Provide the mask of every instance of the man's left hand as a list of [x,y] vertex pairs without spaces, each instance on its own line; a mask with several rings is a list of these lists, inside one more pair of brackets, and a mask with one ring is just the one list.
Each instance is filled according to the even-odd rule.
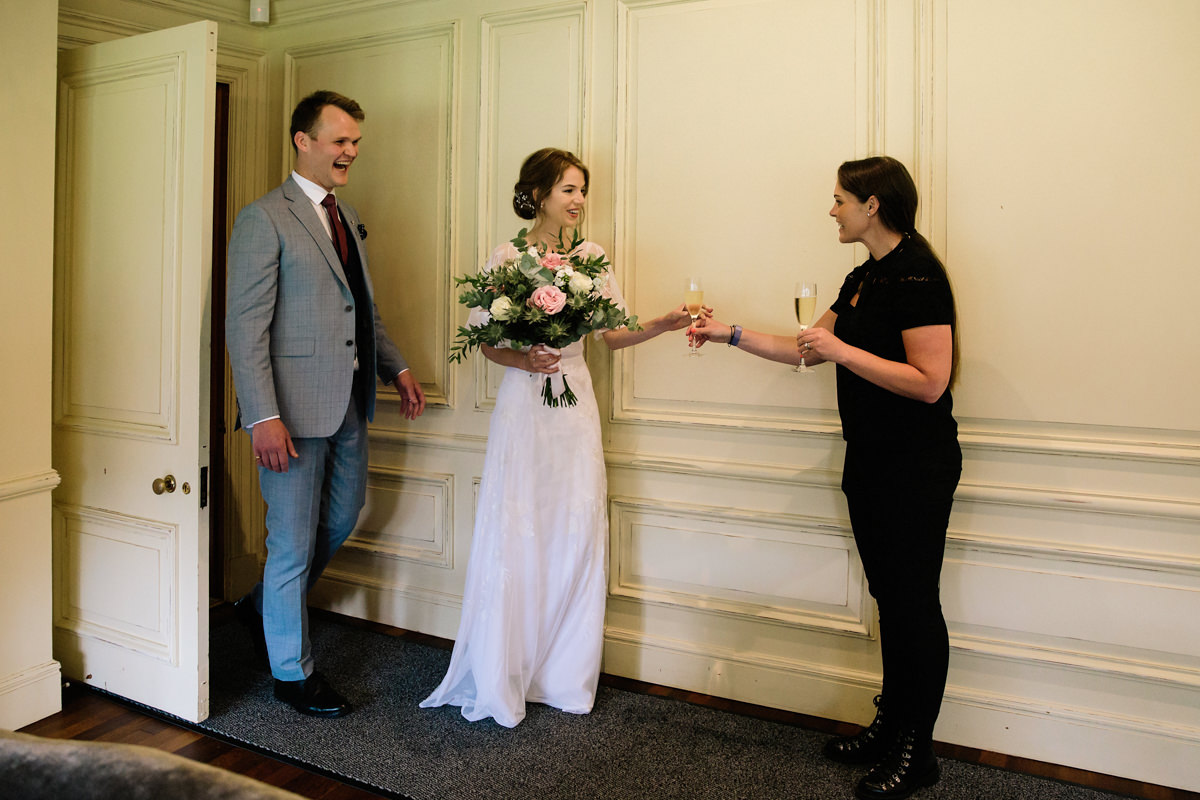
[[410,420],[414,420],[424,412],[426,402],[424,394],[419,382],[413,376],[411,370],[405,370],[396,377],[394,384],[401,398],[401,415]]

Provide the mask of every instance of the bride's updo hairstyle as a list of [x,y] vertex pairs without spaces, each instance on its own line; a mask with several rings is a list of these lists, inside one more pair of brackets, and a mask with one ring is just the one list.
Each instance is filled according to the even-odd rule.
[[517,182],[514,186],[513,208],[518,217],[527,220],[535,220],[542,199],[548,195],[570,166],[580,170],[584,177],[583,195],[587,194],[590,177],[588,169],[575,155],[567,151],[555,148],[543,148],[528,156],[522,165]]

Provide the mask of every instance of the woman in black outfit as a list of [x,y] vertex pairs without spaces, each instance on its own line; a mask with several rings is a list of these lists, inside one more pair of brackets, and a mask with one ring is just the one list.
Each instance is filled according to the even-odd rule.
[[885,156],[847,162],[839,168],[831,214],[837,221],[840,242],[865,244],[871,257],[848,275],[832,307],[812,327],[793,337],[763,334],[710,319],[688,331],[700,341],[722,342],[771,360],[795,365],[802,355],[807,365],[835,362],[838,402],[846,448],[842,483],[857,547],[880,617],[883,681],[874,721],[858,735],[829,740],[824,755],[841,763],[874,765],[855,787],[859,798],[901,799],[939,779],[939,767],[932,751],[932,736],[946,681],[949,643],[938,592],[950,508],[962,466],[950,390],[957,369],[956,309],[946,270],[926,240],[915,229],[917,189],[903,164]]

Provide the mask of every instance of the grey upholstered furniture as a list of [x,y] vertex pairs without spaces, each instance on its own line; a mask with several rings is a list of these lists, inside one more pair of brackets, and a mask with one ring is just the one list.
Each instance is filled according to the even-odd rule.
[[299,796],[237,774],[148,747],[122,744],[51,739],[0,730],[0,797],[4,800],[192,800],[300,800]]

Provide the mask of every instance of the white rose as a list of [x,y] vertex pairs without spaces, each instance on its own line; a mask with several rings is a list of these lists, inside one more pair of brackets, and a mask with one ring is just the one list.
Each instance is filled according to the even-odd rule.
[[503,321],[510,318],[514,307],[512,301],[506,296],[501,295],[494,300],[489,308],[492,318]]
[[603,293],[608,283],[608,276],[606,272],[593,279],[593,284],[595,291]]
[[568,288],[572,294],[577,295],[590,293],[593,289],[594,284],[592,279],[582,273],[574,273],[571,277],[568,283]]

